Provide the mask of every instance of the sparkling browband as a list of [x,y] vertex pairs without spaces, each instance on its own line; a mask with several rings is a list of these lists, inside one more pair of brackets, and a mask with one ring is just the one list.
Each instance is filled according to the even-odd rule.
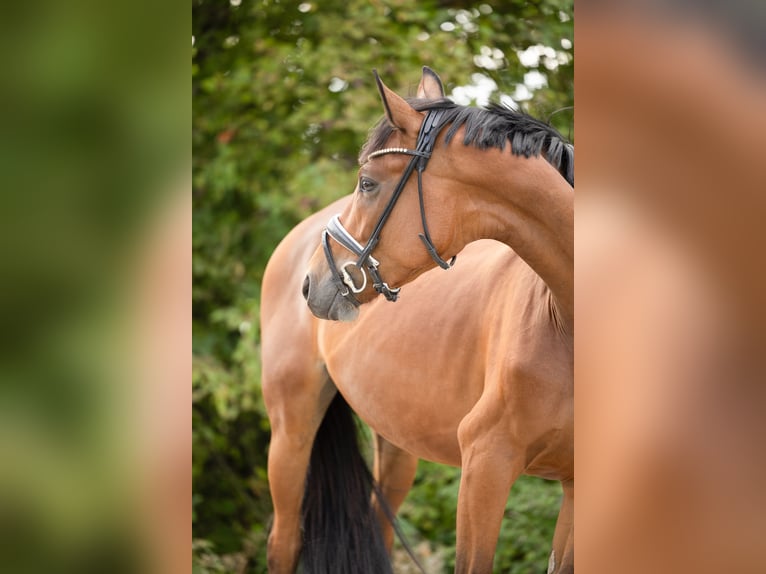
[[416,156],[426,157],[430,157],[431,154],[426,152],[421,152],[414,150],[403,148],[386,148],[370,153],[368,156],[368,160],[378,156],[390,153],[395,153],[406,154]]

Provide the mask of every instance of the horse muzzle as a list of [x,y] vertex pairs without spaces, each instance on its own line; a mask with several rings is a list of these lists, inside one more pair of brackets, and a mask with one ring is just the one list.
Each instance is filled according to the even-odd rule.
[[356,319],[359,313],[359,306],[350,301],[337,287],[333,281],[313,278],[311,275],[307,275],[303,282],[302,293],[313,315],[321,319],[340,321],[352,321]]

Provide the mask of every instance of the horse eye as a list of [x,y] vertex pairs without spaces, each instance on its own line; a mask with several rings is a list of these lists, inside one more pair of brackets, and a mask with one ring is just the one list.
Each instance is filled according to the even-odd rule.
[[362,177],[359,182],[359,189],[361,192],[368,193],[373,191],[377,188],[377,184],[375,181],[365,177]]

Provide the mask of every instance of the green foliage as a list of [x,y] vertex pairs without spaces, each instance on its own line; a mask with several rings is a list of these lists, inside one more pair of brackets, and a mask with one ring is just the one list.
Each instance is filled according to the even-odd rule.
[[560,484],[531,477],[522,476],[513,486],[506,509],[495,558],[495,571],[511,574],[537,574],[546,570],[550,553],[554,530],[562,495]]
[[[498,93],[514,94],[526,73],[537,69],[547,81],[521,106],[542,119],[573,102],[572,0],[489,0],[481,3],[332,0],[325,2],[289,0],[193,0],[192,45],[194,226],[193,233],[193,460],[195,572],[264,571],[266,529],[271,511],[265,469],[269,428],[259,389],[259,295],[263,269],[276,244],[302,218],[354,188],[357,153],[369,129],[382,113],[371,72],[376,67],[388,85],[402,94],[413,94],[423,65],[429,65],[442,76],[447,92],[478,80],[477,73],[496,82]],[[455,471],[434,465],[424,465],[404,518],[428,540],[448,549],[454,544]],[[550,535],[535,534],[550,514],[550,493],[542,487],[518,486],[518,502],[529,506],[504,526],[503,539],[497,560],[514,568],[550,548]],[[557,49],[552,53],[525,67],[516,54],[536,44]],[[573,113],[565,110],[550,121],[565,134],[571,133]]]

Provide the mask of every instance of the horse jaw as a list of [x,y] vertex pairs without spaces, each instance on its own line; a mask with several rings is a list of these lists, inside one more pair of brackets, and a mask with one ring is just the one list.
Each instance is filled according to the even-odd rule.
[[330,309],[328,315],[329,315],[328,319],[344,322],[352,322],[359,316],[359,308],[351,304],[341,297],[339,297]]

